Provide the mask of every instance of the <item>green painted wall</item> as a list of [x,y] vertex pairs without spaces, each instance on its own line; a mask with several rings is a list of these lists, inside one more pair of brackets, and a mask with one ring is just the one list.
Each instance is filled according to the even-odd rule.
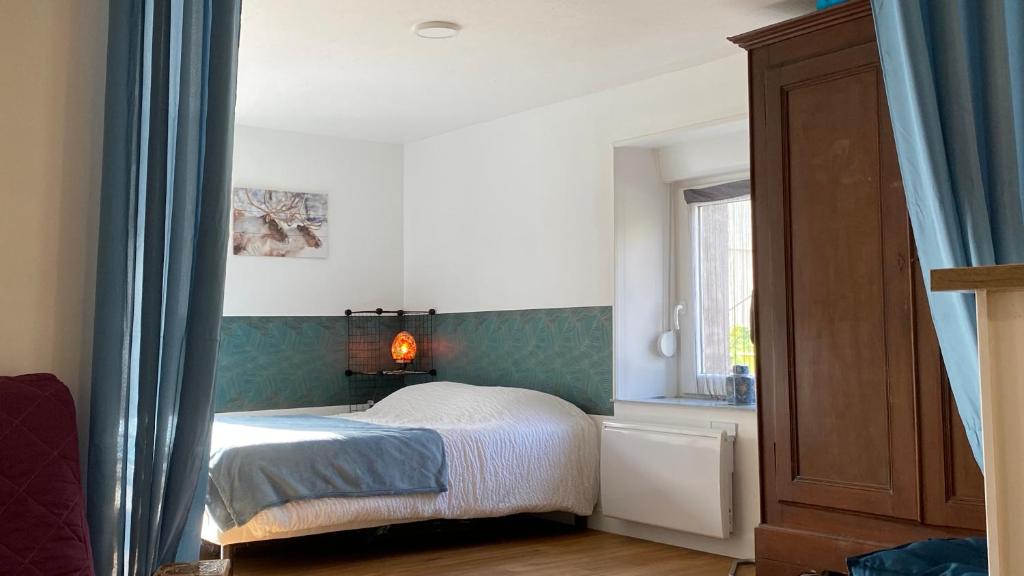
[[[591,414],[610,414],[612,409],[612,330],[611,307],[572,308],[441,314],[434,317],[434,355],[439,379],[479,385],[504,385],[540,390],[564,398]],[[386,395],[401,385],[397,380],[372,385],[345,377],[347,326],[346,317],[227,317],[223,319],[215,401],[217,411],[247,410],[356,403]]]
[[436,361],[441,379],[472,384],[510,386],[539,390],[566,399],[590,414],[612,414],[612,320],[611,307],[572,308],[440,314],[434,324]]
[[215,396],[216,411],[229,411],[348,404],[347,384],[344,372],[346,365],[347,324],[345,317],[224,317],[222,323]]

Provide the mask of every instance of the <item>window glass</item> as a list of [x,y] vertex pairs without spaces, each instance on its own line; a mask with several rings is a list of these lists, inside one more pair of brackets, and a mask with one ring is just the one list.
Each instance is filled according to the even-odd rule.
[[738,365],[746,366],[752,375],[755,369],[754,350],[751,338],[751,309],[753,285],[753,261],[750,199],[745,198],[695,206],[695,271],[697,299],[697,380],[699,392],[719,396],[724,395],[724,378]]

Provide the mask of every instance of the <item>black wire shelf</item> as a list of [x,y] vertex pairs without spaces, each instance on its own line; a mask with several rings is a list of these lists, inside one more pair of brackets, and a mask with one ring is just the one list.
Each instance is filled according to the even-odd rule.
[[345,372],[346,376],[352,376],[356,375],[367,376],[394,376],[417,375],[425,375],[436,376],[438,372],[434,369],[428,370],[382,370],[374,372],[346,370]]
[[[433,363],[433,320],[436,310],[391,310],[377,308],[370,310],[346,310],[347,324],[347,363],[345,375],[348,382],[347,395],[350,405],[362,405],[375,403],[404,386],[432,381],[438,373]],[[416,343],[416,353],[414,359],[407,363],[398,363],[391,356],[392,339],[402,331],[411,333]]]

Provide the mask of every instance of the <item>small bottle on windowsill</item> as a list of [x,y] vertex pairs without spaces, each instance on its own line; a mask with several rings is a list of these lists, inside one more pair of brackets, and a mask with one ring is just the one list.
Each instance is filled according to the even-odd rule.
[[736,405],[753,405],[756,401],[755,383],[753,377],[749,373],[749,366],[738,364],[733,366],[732,374],[726,378],[726,394],[728,403]]

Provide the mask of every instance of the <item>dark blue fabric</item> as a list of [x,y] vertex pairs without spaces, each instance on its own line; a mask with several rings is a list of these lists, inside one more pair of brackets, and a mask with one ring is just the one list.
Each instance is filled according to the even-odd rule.
[[986,540],[982,538],[970,538],[971,539],[932,540],[917,542],[895,548],[849,558],[847,564],[851,576],[987,576],[988,568]]
[[[1024,199],[1024,2],[1017,0],[871,0],[887,96],[907,201],[925,282],[930,288],[930,272],[934,269],[1024,262],[1024,221],[1021,216]],[[977,462],[982,465],[982,438],[978,355],[974,298],[972,294],[928,292],[928,299],[953,393]]]
[[288,502],[315,498],[438,493],[447,491],[448,472],[443,441],[439,433],[431,429],[388,426],[337,417],[299,415],[283,416],[236,416],[216,415],[214,424],[211,448],[207,509],[222,530],[242,525],[263,509]]
[[222,302],[228,234],[229,196],[240,0],[110,0],[101,217],[98,257],[87,494],[88,513],[96,574],[148,576],[162,563],[193,558],[198,554],[200,516],[211,423],[214,374]]

